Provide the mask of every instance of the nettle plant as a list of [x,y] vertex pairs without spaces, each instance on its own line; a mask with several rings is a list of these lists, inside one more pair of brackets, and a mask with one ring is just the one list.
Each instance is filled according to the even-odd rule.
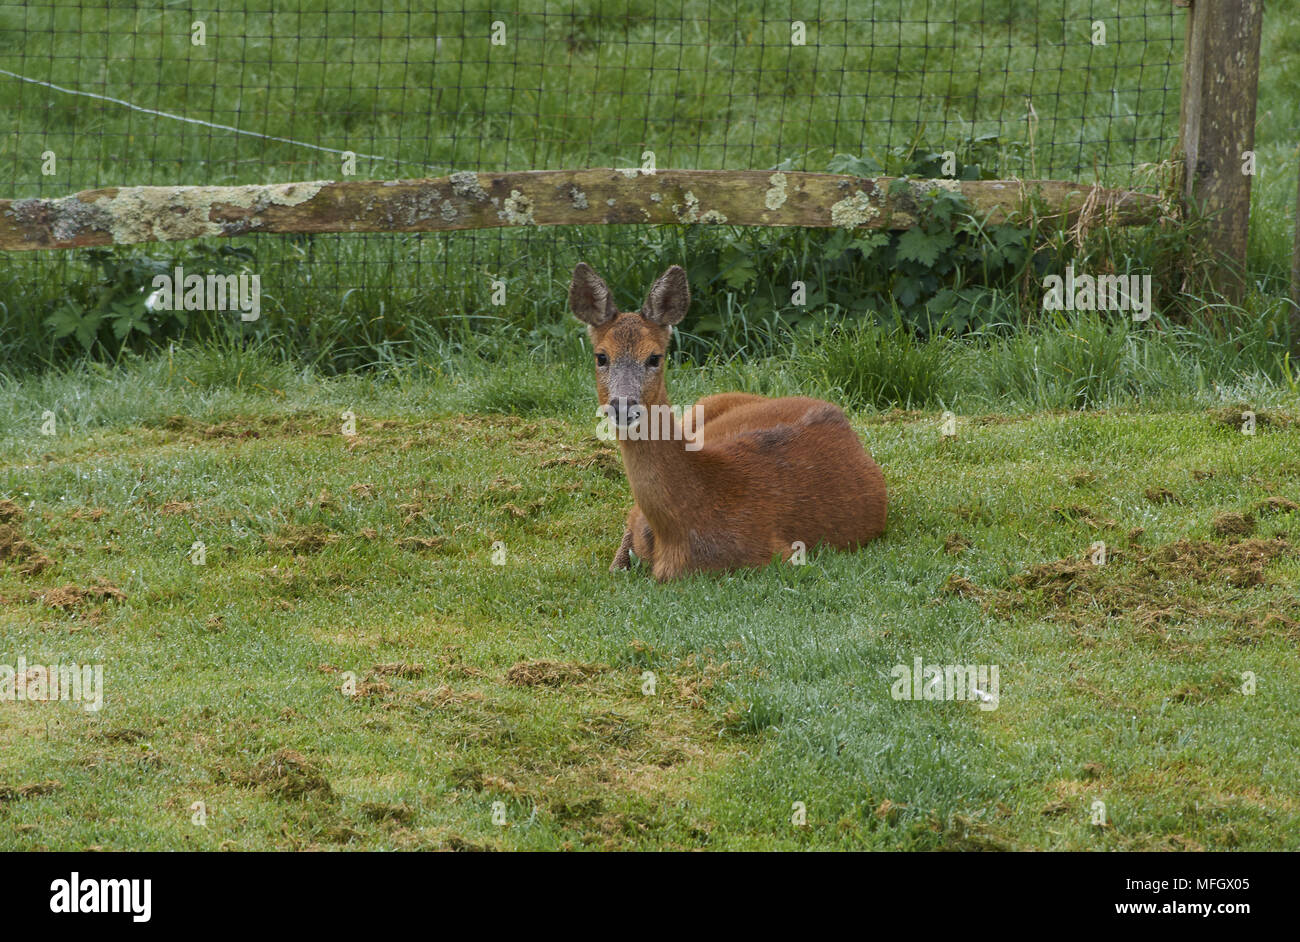
[[[701,227],[679,230],[654,230],[644,238],[649,268],[684,259],[692,285],[698,285],[701,302],[682,328],[708,341],[734,328],[735,313],[760,322],[776,321],[795,328],[858,318],[901,323],[924,335],[939,332],[961,332],[981,325],[991,307],[990,295],[1018,296],[1028,267],[1037,265],[1031,250],[1035,227],[1028,221],[991,224],[977,217],[960,192],[939,188],[916,195],[912,185],[919,179],[941,179],[945,154],[915,145],[893,151],[886,160],[838,154],[828,165],[828,171],[866,177],[895,176],[890,195],[908,197],[915,208],[916,226],[905,230],[826,230]],[[992,178],[987,169],[997,141],[985,136],[955,154],[955,180]],[[803,304],[795,303],[795,282],[804,283]]]
[[191,310],[151,309],[145,305],[156,275],[170,274],[180,265],[190,273],[238,274],[253,258],[251,250],[226,244],[213,246],[199,244],[188,247],[184,255],[153,256],[122,248],[86,250],[83,257],[90,269],[87,277],[70,280],[68,291],[55,302],[44,322],[59,345],[85,352],[114,355],[125,349],[139,350],[149,343],[181,336],[191,327]]

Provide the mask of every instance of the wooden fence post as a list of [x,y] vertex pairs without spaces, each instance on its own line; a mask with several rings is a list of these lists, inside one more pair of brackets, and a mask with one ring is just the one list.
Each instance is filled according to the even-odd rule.
[[1245,290],[1245,265],[1249,227],[1251,176],[1243,171],[1246,151],[1253,153],[1263,0],[1191,0],[1188,6],[1182,94],[1180,141],[1186,165],[1184,198],[1207,216],[1206,245],[1218,262],[1213,279],[1216,288],[1230,300],[1239,301]]

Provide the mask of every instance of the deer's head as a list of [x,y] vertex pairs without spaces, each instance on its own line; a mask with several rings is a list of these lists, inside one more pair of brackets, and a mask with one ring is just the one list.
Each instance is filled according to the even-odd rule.
[[607,285],[584,261],[575,267],[569,293],[569,303],[574,314],[587,325],[594,353],[598,398],[614,425],[623,428],[636,423],[644,406],[667,404],[663,370],[673,325],[682,320],[689,305],[689,290],[685,270],[675,265],[666,270],[651,287],[640,311],[619,313]]

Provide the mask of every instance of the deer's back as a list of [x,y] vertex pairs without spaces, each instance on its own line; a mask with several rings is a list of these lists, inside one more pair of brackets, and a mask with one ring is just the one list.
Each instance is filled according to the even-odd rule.
[[719,523],[748,521],[753,530],[772,530],[778,539],[799,539],[810,545],[822,541],[841,546],[854,546],[878,536],[885,528],[886,488],[879,467],[865,449],[839,406],[803,396],[777,399],[754,398],[732,405],[710,420],[705,409],[700,459],[711,480],[711,514]]

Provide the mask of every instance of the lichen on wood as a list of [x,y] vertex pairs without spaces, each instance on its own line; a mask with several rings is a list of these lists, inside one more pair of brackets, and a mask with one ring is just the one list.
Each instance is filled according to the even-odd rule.
[[997,223],[1024,211],[1031,199],[1049,214],[1068,222],[1086,205],[1104,207],[1108,223],[1119,224],[1154,221],[1160,214],[1159,198],[1150,194],[1088,186],[1066,181],[986,181],[910,180],[906,186],[893,186],[894,180],[807,172],[662,170],[629,174],[615,169],[494,173],[459,172],[440,179],[376,181],[311,182],[219,187],[115,187],[88,191],[57,199],[0,200],[0,249],[23,250],[121,244],[264,233],[385,232],[449,231],[514,226],[662,224],[903,229],[915,224],[925,195],[940,189],[961,192],[974,216]]

